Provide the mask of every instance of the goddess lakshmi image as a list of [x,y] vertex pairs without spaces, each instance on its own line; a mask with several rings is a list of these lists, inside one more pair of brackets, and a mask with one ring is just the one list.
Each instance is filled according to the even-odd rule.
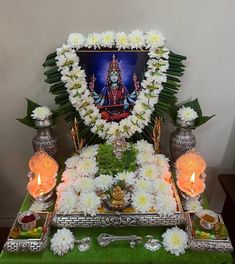
[[91,76],[89,84],[89,89],[95,101],[97,107],[100,111],[103,119],[107,120],[108,122],[113,121],[119,122],[121,120],[129,116],[132,108],[137,98],[138,94],[140,90],[140,84],[138,80],[137,76],[134,72],[132,79],[134,88],[132,92],[130,93],[123,83],[122,75],[120,70],[119,63],[114,54],[113,55],[107,71],[105,87],[102,88],[99,94],[95,91],[95,83],[96,79],[94,74]]

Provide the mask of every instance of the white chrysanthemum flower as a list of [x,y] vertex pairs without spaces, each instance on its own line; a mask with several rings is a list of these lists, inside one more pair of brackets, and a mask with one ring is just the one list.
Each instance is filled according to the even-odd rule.
[[99,190],[104,191],[108,190],[112,185],[114,181],[113,177],[111,175],[101,174],[101,175],[95,178],[94,181],[95,188]]
[[83,94],[84,92],[87,88],[86,86],[87,86],[85,79],[76,79],[72,78],[74,79],[70,79],[66,82],[65,87],[70,90],[71,91],[69,91],[71,95],[76,96],[78,92],[78,94]]
[[154,48],[159,47],[160,47],[164,45],[165,39],[161,32],[155,31],[156,30],[152,30],[146,33],[146,38],[147,48],[156,47]]
[[91,159],[95,158],[98,152],[99,146],[97,143],[96,145],[94,145],[83,148],[79,156],[82,159],[89,159],[93,158]]
[[34,212],[36,213],[44,211],[48,208],[47,207],[43,202],[39,201],[38,202],[37,200],[33,202],[29,209],[29,210]]
[[67,41],[69,46],[73,48],[80,49],[83,45],[85,41],[85,37],[80,33],[72,33],[68,36],[68,40]]
[[138,191],[142,191],[151,193],[153,190],[153,181],[152,181],[145,179],[142,178],[137,180],[136,181],[134,185],[134,190],[138,192]]
[[168,159],[165,155],[161,154],[156,154],[155,157],[154,162],[160,167],[165,167],[169,168],[169,157]]
[[159,169],[156,165],[150,164],[145,164],[140,168],[139,175],[139,176],[149,180],[153,180],[157,178],[159,175]]
[[113,31],[106,31],[102,33],[101,36],[101,46],[105,47],[112,48],[113,45],[115,45],[115,35]]
[[[63,68],[64,66],[65,68],[66,61],[66,57],[63,55],[59,55],[57,56],[56,57],[56,64],[59,68],[59,71],[60,69],[61,71],[62,69],[61,74],[62,74],[66,74],[64,73],[67,72],[67,67],[66,70],[63,70],[62,71]],[[62,72],[63,71],[64,72],[62,73]]]
[[96,176],[94,175],[98,172],[98,168],[97,163],[95,158],[92,158],[88,159],[80,160],[77,166],[77,171],[81,174],[79,175],[88,176]]
[[[61,80],[66,82],[68,81],[75,80],[79,80],[83,82],[84,82],[85,78],[86,74],[85,76],[85,71],[81,69],[80,65],[79,67],[74,67],[68,72],[67,76],[62,76]],[[89,91],[87,91],[88,93],[86,94],[89,94]],[[62,78],[65,77],[65,80]],[[86,99],[88,99],[87,97]]]
[[75,238],[74,238],[73,234],[69,229],[63,228],[62,229],[58,229],[56,233],[53,236],[50,242],[51,242],[51,250],[56,254],[60,256],[62,256],[68,252],[68,251],[73,249],[74,247]]
[[168,228],[164,234],[162,235],[163,241],[163,245],[166,251],[168,251],[172,254],[174,254],[177,256],[179,256],[181,254],[185,253],[185,249],[189,248],[188,247],[188,237],[187,233],[183,230],[177,227],[171,227],[173,228]]
[[158,65],[158,60],[156,59],[149,59],[147,62],[148,68],[149,70],[154,71],[157,69]]
[[149,143],[145,140],[140,140],[136,142],[136,145],[138,152],[148,152],[154,154],[154,152],[153,145]]
[[79,202],[80,210],[81,211],[86,215],[88,214],[92,216],[96,215],[97,212],[101,202],[99,197],[97,196],[95,192],[91,192],[89,193],[82,193],[80,196]]
[[57,56],[64,55],[64,53],[68,52],[72,49],[71,48],[69,45],[65,44],[63,44],[61,48],[57,48],[56,51]]
[[33,119],[41,120],[45,120],[45,119],[50,117],[52,114],[52,113],[48,107],[47,106],[43,106],[41,107],[37,107],[33,110],[31,115]]
[[62,192],[58,200],[57,205],[58,213],[65,214],[70,214],[76,211],[77,211],[78,207],[78,198],[77,194],[73,191],[69,190],[64,191],[66,192]]
[[168,194],[169,195],[163,194],[158,194],[156,198],[156,207],[157,213],[161,216],[168,216],[173,215],[176,211],[176,202],[173,196]]
[[142,191],[137,191],[139,192],[135,192],[132,196],[132,205],[135,209],[137,211],[142,213],[146,213],[147,212],[152,208],[153,204],[153,196],[150,194],[146,192]]
[[145,76],[148,80],[149,81],[153,83],[163,84],[161,83],[166,82],[167,78],[167,75],[166,74],[159,71],[152,71],[150,70],[145,72]]
[[173,190],[172,192],[171,184],[167,183],[165,180],[161,179],[156,179],[153,184],[153,188],[155,192],[159,195],[159,194],[162,195],[168,195],[173,196]]
[[107,131],[110,136],[114,136],[114,138],[117,136],[120,131],[119,132],[119,127],[118,123],[112,122],[111,122],[110,126],[108,131]]
[[187,200],[185,205],[185,209],[188,211],[193,212],[198,212],[202,210],[203,210],[203,208],[201,204],[197,198],[192,198],[188,200]]
[[158,59],[160,60],[154,59],[150,59],[149,61],[148,59],[147,66],[148,64],[148,69],[152,71],[157,71],[157,70],[161,72],[161,73],[166,72],[169,67],[169,62],[166,60]]
[[168,60],[166,60],[160,59],[158,62],[158,70],[161,72],[166,72],[167,71],[169,67],[169,63]]
[[130,117],[126,117],[128,118],[122,119],[119,123],[119,128],[123,137],[128,138],[133,125],[130,121]]
[[122,171],[124,172],[117,173],[116,177],[115,175],[115,180],[125,181],[127,185],[133,185],[135,182],[135,178],[136,176],[134,172]]
[[62,55],[57,56],[56,59],[56,64],[59,68],[59,70],[61,70],[62,77],[61,80],[64,80],[66,76],[65,75],[69,74],[69,67],[77,67],[79,60],[79,59],[75,51],[73,50],[68,51],[70,52],[66,52]]
[[79,156],[77,155],[75,156],[73,156],[69,158],[65,161],[66,168],[72,169],[76,168],[80,160]]
[[56,189],[57,196],[58,198],[62,196],[61,195],[65,192],[72,192],[74,191],[73,182],[74,181],[70,181],[68,182],[63,182],[58,185]]
[[146,109],[146,105],[142,103],[144,102],[141,101],[137,101],[134,107],[134,110],[137,114],[142,115],[143,113]]
[[127,33],[122,32],[118,32],[117,34],[116,32],[115,38],[116,46],[119,50],[122,49],[126,49],[130,47],[128,37],[126,34]]
[[79,176],[76,170],[75,169],[71,169],[67,168],[63,173],[61,178],[63,182],[67,183],[68,182],[72,182],[78,178]]
[[191,121],[195,120],[198,116],[197,112],[195,111],[190,107],[187,107],[183,106],[178,110],[177,115],[177,117],[183,121]]
[[154,155],[150,152],[146,151],[147,152],[139,152],[136,157],[137,163],[138,165],[143,166],[146,164],[153,163],[154,163],[154,159],[155,159]]
[[148,55],[149,55],[150,58],[155,58],[159,59],[161,58],[168,59],[169,57],[169,50],[165,47],[158,48],[154,47],[152,47],[149,51]]
[[95,48],[100,48],[101,40],[101,35],[97,33],[92,33],[88,35],[86,45],[88,48],[92,48],[97,49]]
[[71,65],[72,64],[77,64],[75,63],[79,61],[79,60],[77,55],[75,51],[73,50],[70,51],[65,53],[64,55],[66,59],[67,63]]
[[95,187],[94,183],[94,179],[93,178],[81,177],[82,178],[78,178],[74,183],[74,188],[77,193],[82,192],[87,192],[94,191]]
[[133,31],[129,34],[128,39],[129,37],[129,40],[131,49],[142,49],[145,45],[145,37],[143,31],[141,31],[137,29]]

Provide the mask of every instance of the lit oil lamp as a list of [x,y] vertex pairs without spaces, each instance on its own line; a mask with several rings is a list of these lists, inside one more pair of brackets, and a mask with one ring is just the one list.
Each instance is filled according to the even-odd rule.
[[205,182],[205,174],[206,164],[202,156],[196,152],[195,151],[191,151],[183,155],[176,161],[177,177],[177,185],[180,191],[180,194],[183,206],[184,206],[187,200],[191,199],[195,199],[201,200],[201,195],[204,191],[206,186],[205,185],[204,180]]
[[177,183],[178,186],[181,191],[185,194],[192,198],[198,197],[199,196],[204,192],[205,188],[205,184],[198,176],[197,178],[194,171],[191,176],[192,177],[181,176],[178,178]]
[[56,177],[58,169],[58,165],[56,161],[46,153],[43,151],[39,151],[30,159],[29,163],[29,167],[31,171],[30,174],[29,183],[28,181],[27,189],[31,196],[33,200],[36,200],[41,202],[45,204],[45,207],[48,207],[53,204],[53,188],[55,187],[56,183]]

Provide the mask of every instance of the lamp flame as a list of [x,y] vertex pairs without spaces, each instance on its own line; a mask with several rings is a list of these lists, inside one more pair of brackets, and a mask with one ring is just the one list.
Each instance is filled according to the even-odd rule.
[[193,184],[194,184],[195,180],[195,172],[193,172],[191,178],[190,179],[190,183]]
[[38,174],[37,181],[38,185],[41,185],[41,179],[40,174]]

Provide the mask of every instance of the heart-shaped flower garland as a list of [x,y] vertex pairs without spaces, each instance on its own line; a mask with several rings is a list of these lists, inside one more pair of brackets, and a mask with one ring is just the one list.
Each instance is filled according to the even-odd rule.
[[[166,72],[169,67],[168,59],[169,55],[169,51],[164,45],[165,39],[161,33],[153,30],[145,33],[139,30],[134,30],[128,35],[123,32],[115,33],[112,31],[108,31],[101,33],[90,33],[86,39],[81,33],[71,33],[68,38],[67,43],[62,45],[62,47],[56,50],[57,54],[56,59],[59,70],[62,76],[61,79],[65,86],[69,95],[69,99],[71,103],[79,113],[85,124],[90,127],[91,131],[106,140],[112,141],[120,137],[129,138],[137,132],[141,133],[143,128],[149,123],[154,107],[158,102],[158,98],[160,93],[163,88],[161,83],[166,82],[167,77]],[[119,50],[134,49],[148,49],[149,60],[147,62],[147,70],[145,73],[145,78],[140,85],[142,87],[132,111],[131,115],[117,123],[115,122],[108,122],[102,118],[100,113],[94,102],[94,100],[87,87],[86,76],[85,72],[79,64],[79,58],[76,52],[82,48],[99,49],[102,48],[110,48],[114,47]]]

